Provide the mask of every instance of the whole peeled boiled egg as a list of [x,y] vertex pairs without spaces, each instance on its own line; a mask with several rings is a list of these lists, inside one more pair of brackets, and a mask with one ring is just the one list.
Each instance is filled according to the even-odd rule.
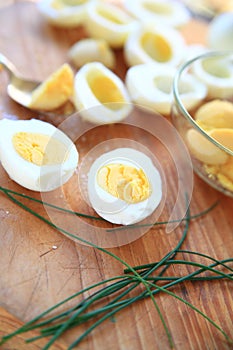
[[131,102],[128,92],[122,80],[114,73],[100,62],[93,62],[85,64],[76,74],[74,81],[74,103],[82,118],[92,123],[99,124],[107,124],[119,122],[128,116],[132,109]]
[[41,192],[53,190],[62,185],[69,180],[77,167],[79,156],[77,149],[69,137],[57,128],[50,124],[36,119],[26,120],[14,120],[2,119],[0,122],[0,158],[2,165],[8,174],[10,178],[22,186],[28,189]]
[[140,151],[127,147],[125,148],[118,148],[103,154],[95,160],[90,169],[88,176],[88,194],[91,205],[100,216],[111,223],[126,225],[134,224],[144,219],[152,214],[159,204],[162,198],[162,182],[160,174],[153,162],[147,155]]

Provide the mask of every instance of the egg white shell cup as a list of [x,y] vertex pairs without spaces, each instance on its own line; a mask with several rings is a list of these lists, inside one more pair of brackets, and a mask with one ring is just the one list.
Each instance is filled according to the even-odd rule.
[[59,1],[57,1],[58,4],[57,7],[53,5],[56,4],[56,0],[40,0],[37,5],[40,12],[46,19],[46,20],[55,25],[62,27],[74,27],[83,24],[86,20],[87,9],[87,5],[92,2],[97,0],[87,0],[79,5],[74,5],[62,4],[59,9]]
[[[129,66],[145,63],[156,63],[161,67],[165,64],[169,64],[172,66],[177,66],[182,60],[186,44],[182,36],[179,31],[171,27],[159,25],[155,24],[156,25],[142,25],[138,27],[129,35],[124,47],[124,55],[126,62]],[[168,59],[162,62],[155,59],[148,53],[142,45],[142,40],[144,36],[149,34],[161,36],[167,43],[170,48],[171,52],[171,57]],[[161,48],[157,47],[157,52]]]
[[179,27],[187,23],[190,19],[190,14],[186,7],[181,3],[177,1],[162,0],[124,0],[123,5],[128,12],[133,16],[139,20],[146,23],[150,22],[154,23],[158,22],[167,25],[175,27]]
[[[149,157],[143,153],[131,148],[119,148],[112,151],[105,153],[95,160],[91,167],[88,176],[88,192],[90,203],[99,216],[112,223],[123,225],[130,225],[141,221],[153,213],[159,204],[162,198],[162,183],[161,176]],[[98,185],[96,177],[99,169],[103,166],[111,163],[119,163],[133,166],[138,169],[142,168],[150,183],[152,191],[151,197],[141,202],[133,204],[129,204],[113,196],[105,191]]]
[[130,16],[124,11],[117,6],[106,2],[102,3],[100,2],[94,2],[87,7],[87,19],[85,25],[86,30],[90,37],[103,39],[107,41],[111,47],[118,48],[123,46],[129,34],[134,31],[138,24],[137,21]]
[[[149,64],[143,64],[141,65],[137,65],[129,68],[126,77],[126,85],[132,99],[136,103],[140,106],[149,108],[159,113],[167,115],[171,112],[171,108],[173,100],[172,86],[174,77],[176,72],[175,68],[169,66],[165,67],[158,67],[157,65]],[[190,74],[187,74],[181,78],[179,87],[180,93],[180,97],[185,107],[188,109],[195,107],[198,103],[206,97],[207,91],[206,86]]]
[[[18,120],[16,121],[12,120],[4,119],[0,121],[0,158],[2,165],[12,180],[24,187],[30,190],[44,192],[53,190],[59,187],[69,180],[77,167],[79,156],[77,149],[71,140],[61,131],[49,123],[34,119],[28,120]],[[13,134],[20,132],[36,133],[47,135],[58,140],[67,147],[67,156],[62,164],[50,165],[45,165],[39,166],[28,161],[23,158],[18,154],[13,145],[12,140]]]
[[97,61],[100,62],[110,69],[113,69],[115,65],[115,58],[113,50],[111,49],[106,41],[102,39],[97,39],[87,38],[77,42],[70,48],[68,52],[68,57],[77,68],[81,68],[84,64]]
[[[120,121],[127,117],[132,110],[131,101],[127,90],[124,84],[120,78],[109,69],[101,63],[97,62],[89,63],[85,65],[76,73],[74,81],[74,103],[77,110],[79,111],[82,118],[92,123],[97,124],[106,124],[115,123]],[[93,92],[90,87],[87,77],[89,74],[93,75],[97,72],[102,74],[112,80],[119,90],[124,98],[124,102],[119,102],[119,108],[115,109],[110,108],[113,103],[110,100],[109,103],[103,104],[98,100]],[[114,102],[115,106],[118,103]],[[97,107],[99,108],[92,108]]]
[[[201,81],[207,86],[208,92],[208,96],[212,98],[227,98],[233,96],[233,67],[232,60],[230,63],[230,55],[228,58],[220,57],[221,58],[213,57],[208,58],[201,60],[197,60],[193,63],[192,70],[193,74]],[[231,59],[233,59],[233,55],[231,55]]]

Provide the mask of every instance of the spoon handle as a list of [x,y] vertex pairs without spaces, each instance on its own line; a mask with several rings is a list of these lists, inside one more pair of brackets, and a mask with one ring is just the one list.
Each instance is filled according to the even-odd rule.
[[0,69],[1,67],[1,66],[5,69],[10,76],[13,76],[11,75],[16,74],[16,69],[14,65],[2,54],[0,52]]

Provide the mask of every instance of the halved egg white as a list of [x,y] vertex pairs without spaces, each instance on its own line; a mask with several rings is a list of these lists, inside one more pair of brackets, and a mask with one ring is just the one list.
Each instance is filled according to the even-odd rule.
[[80,25],[84,23],[86,19],[87,7],[88,4],[97,0],[43,0],[39,1],[37,5],[40,12],[49,22],[55,25],[62,27],[74,27]]
[[50,124],[36,119],[26,120],[12,120],[4,119],[0,121],[0,158],[2,165],[8,174],[10,178],[22,186],[30,190],[43,192],[53,190],[59,187],[69,180],[76,168],[78,163],[79,155],[77,150],[70,138],[57,128]]
[[[90,169],[88,176],[88,194],[91,205],[98,214],[106,220],[112,223],[124,225],[128,225],[136,223],[151,215],[158,206],[162,198],[162,180],[159,172],[149,157],[141,152],[131,148],[118,148],[114,150],[103,154],[95,160]],[[119,165],[132,167],[138,170],[142,170],[146,176],[150,187],[149,189],[150,193],[148,198],[144,200],[135,203],[131,203],[116,197],[105,190],[100,185],[98,181],[99,172],[106,166],[106,167],[110,164]],[[121,188],[123,179],[112,176],[108,185],[111,187],[111,182],[118,181]],[[132,181],[125,184],[126,193],[129,187],[136,180],[132,177]]]
[[161,67],[165,64],[169,64],[172,66],[177,66],[181,61],[183,57],[183,53],[185,48],[185,43],[183,38],[179,31],[171,27],[154,24],[152,25],[142,25],[139,27],[129,35],[124,47],[124,54],[126,62],[129,66],[145,63],[153,63],[157,64]]
[[222,55],[222,57],[213,56],[195,60],[192,67],[192,71],[195,76],[207,86],[208,92],[208,96],[211,98],[227,98],[233,96],[233,66],[232,61],[233,55],[228,55],[228,57],[226,52],[226,56]]
[[70,48],[68,52],[68,56],[74,65],[78,68],[82,67],[84,64],[92,62],[100,62],[110,69],[113,69],[115,65],[115,58],[113,50],[111,49],[106,41],[102,39],[97,39],[87,38],[81,40],[77,42]]
[[[144,107],[148,107],[156,112],[166,115],[170,113],[173,100],[172,86],[174,77],[176,72],[175,68],[169,66],[159,67],[153,64],[143,64],[134,66],[128,69],[126,76],[126,85],[132,99],[135,103]],[[204,99],[207,93],[207,90],[204,84],[203,84],[190,74],[187,73],[186,75],[182,76],[179,86],[180,96],[184,105],[188,110],[195,107],[200,101]]]
[[97,1],[89,5],[87,9],[87,19],[85,23],[85,27],[90,37],[98,39],[102,39],[106,40],[111,47],[118,48],[123,46],[129,34],[134,31],[138,24],[137,21],[116,5],[105,2]]
[[136,18],[141,21],[147,23],[156,23],[158,22],[169,26],[178,27],[183,25],[187,23],[190,18],[190,14],[186,7],[180,2],[167,0],[124,0],[123,5],[128,12]]
[[[99,62],[94,62],[85,64],[76,74],[74,84],[74,103],[82,118],[92,123],[99,124],[107,124],[119,122],[128,116],[132,109],[131,102],[127,89],[121,79],[109,69]],[[92,108],[97,107],[99,108]]]
[[209,47],[213,50],[233,50],[233,13],[232,11],[230,12],[224,12],[215,16],[209,24],[208,26],[207,33],[207,43]]

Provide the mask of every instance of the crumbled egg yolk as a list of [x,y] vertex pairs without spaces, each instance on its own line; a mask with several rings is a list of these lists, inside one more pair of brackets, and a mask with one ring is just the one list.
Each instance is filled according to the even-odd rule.
[[[212,101],[207,103],[200,107],[195,116],[197,124],[218,142],[233,152],[233,105],[230,101],[216,100]],[[215,176],[221,184],[224,187],[233,192],[233,157],[229,156],[227,153],[222,151],[215,146],[209,143],[209,145],[217,152],[221,152],[225,159],[221,157],[221,162],[220,160],[218,164],[218,157],[215,156],[215,162],[208,162],[208,158],[204,163],[204,168],[207,173],[210,177]],[[190,144],[190,149],[194,148],[196,157],[202,161],[203,156],[206,152],[206,148],[201,150],[200,143],[197,144]],[[198,156],[196,150],[200,150],[200,156]]]
[[161,62],[165,62],[172,58],[172,51],[170,46],[168,42],[160,35],[147,32],[142,36],[141,41],[142,46],[147,53],[151,57],[156,61]]
[[103,104],[106,103],[110,103],[110,108],[115,108],[113,109],[121,108],[121,105],[117,106],[116,104],[111,104],[112,103],[118,103],[116,102],[122,103],[125,101],[123,96],[121,92],[116,85],[111,79],[106,76],[102,74],[92,74],[92,72],[91,71],[87,78],[88,82],[89,85],[96,98]]
[[123,200],[128,203],[137,203],[145,200],[151,195],[151,190],[149,182],[145,174],[142,169],[137,169],[132,166],[121,164],[109,164],[104,166],[98,171],[97,178],[98,185],[107,192],[117,198]]
[[21,132],[17,132],[19,133],[14,134],[12,140],[13,145],[17,153],[23,158],[27,161],[34,164],[39,166],[46,165],[51,165],[60,164],[64,162],[67,156],[67,149],[64,144],[54,138],[47,135],[35,133]]
[[50,110],[57,108],[61,106],[72,96],[73,92],[74,74],[70,66],[65,63],[57,70],[53,73],[42,83],[33,91],[29,107],[33,109]]

